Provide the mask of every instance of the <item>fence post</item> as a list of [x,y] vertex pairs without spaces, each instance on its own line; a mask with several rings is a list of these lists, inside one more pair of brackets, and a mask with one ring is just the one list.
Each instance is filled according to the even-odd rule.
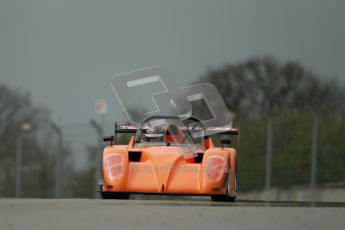
[[273,136],[273,130],[272,117],[271,113],[268,114],[267,133],[266,152],[266,171],[265,184],[265,188],[266,190],[270,188],[271,187],[272,171],[272,154]]
[[314,191],[317,181],[317,153],[318,149],[317,149],[319,130],[319,117],[317,113],[313,111],[312,113],[313,119],[312,139],[312,146],[311,163],[310,188]]

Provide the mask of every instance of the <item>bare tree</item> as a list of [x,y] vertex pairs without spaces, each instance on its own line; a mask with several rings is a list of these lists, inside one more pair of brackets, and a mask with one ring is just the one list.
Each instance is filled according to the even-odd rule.
[[[310,110],[319,112],[325,115],[338,115],[340,118],[344,111],[344,104],[343,100],[345,91],[342,85],[338,82],[336,78],[320,78],[297,62],[292,62],[282,63],[272,56],[261,57],[253,58],[247,61],[236,64],[227,64],[219,68],[209,70],[198,80],[202,82],[209,82],[216,86],[225,101],[226,105],[237,114],[237,120],[244,121],[255,120],[261,118],[266,118],[267,122],[266,139],[266,167],[265,188],[271,187],[272,163],[273,141],[273,116],[276,114],[297,113],[305,113],[307,107]],[[203,110],[203,106],[195,110]],[[314,155],[313,159],[314,163],[316,158]],[[316,170],[312,170],[314,175]],[[204,112],[197,111],[201,114]]]
[[[29,93],[22,93],[17,90],[14,90],[0,83],[0,137],[1,141],[0,150],[0,196],[5,196],[9,197],[14,196],[16,175],[18,171],[16,173],[16,154],[18,150],[18,140],[20,136],[21,158],[21,167],[20,172],[22,176],[21,187],[23,187],[23,196],[45,197],[53,195],[54,187],[54,173],[55,163],[58,147],[54,137],[50,129],[50,112],[45,108],[32,105]],[[29,124],[31,130],[24,133],[22,129],[22,124]]]
[[344,110],[344,104],[342,99],[344,95],[344,91],[335,78],[322,79],[306,68],[297,62],[292,62],[282,63],[270,56],[254,58],[244,62],[236,64],[228,64],[216,69],[210,69],[201,77],[199,81],[212,83],[216,86],[229,108],[237,113],[240,120],[255,118],[268,115],[277,112],[281,113],[305,110],[307,104],[318,110],[328,113],[341,112]]

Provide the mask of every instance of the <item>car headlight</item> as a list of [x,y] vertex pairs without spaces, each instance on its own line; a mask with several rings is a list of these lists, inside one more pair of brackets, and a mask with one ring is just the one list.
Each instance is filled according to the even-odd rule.
[[218,181],[221,179],[225,172],[226,163],[226,159],[224,157],[218,156],[211,156],[207,159],[206,170],[206,176],[207,180],[212,181]]
[[104,167],[106,175],[111,179],[115,179],[121,177],[124,173],[124,157],[120,154],[116,153],[112,153],[107,155],[104,157]]

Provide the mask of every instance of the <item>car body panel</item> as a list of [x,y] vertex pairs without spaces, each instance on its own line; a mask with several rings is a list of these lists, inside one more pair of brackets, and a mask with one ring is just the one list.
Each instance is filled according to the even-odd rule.
[[[114,145],[105,147],[103,154],[103,179],[104,183],[101,187],[101,192],[135,193],[162,194],[184,194],[199,195],[228,194],[236,197],[236,158],[237,156],[235,148],[215,148],[211,138],[206,139],[204,143],[206,150],[201,150],[197,152],[203,156],[202,161],[199,162],[194,158],[185,157],[176,146],[148,146],[137,148],[133,148],[134,137],[132,137],[128,145]],[[129,152],[137,159],[129,159]]]

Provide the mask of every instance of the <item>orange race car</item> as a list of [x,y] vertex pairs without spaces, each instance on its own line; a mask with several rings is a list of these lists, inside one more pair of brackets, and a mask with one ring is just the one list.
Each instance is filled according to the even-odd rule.
[[[224,144],[231,144],[230,135],[238,135],[240,130],[232,128],[219,128],[205,127],[198,118],[192,117],[182,122],[179,117],[155,115],[147,118],[142,122],[141,127],[125,126],[115,126],[115,136],[103,137],[104,141],[110,142],[110,146],[105,147],[103,153],[102,178],[100,182],[100,192],[103,199],[128,199],[130,194],[188,195],[197,196],[211,196],[213,201],[234,201],[236,197],[236,149],[224,146]],[[215,147],[211,137],[204,135],[196,135],[202,132],[206,133],[212,129],[223,135],[220,140],[222,147]],[[136,133],[131,137],[128,145],[116,145],[117,133]],[[162,125],[158,121],[165,121]]]

